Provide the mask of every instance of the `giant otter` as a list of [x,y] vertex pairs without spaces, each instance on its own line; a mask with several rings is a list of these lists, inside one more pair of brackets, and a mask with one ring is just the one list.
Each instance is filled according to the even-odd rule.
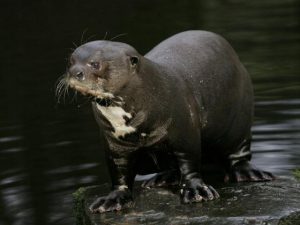
[[219,35],[205,31],[187,31],[175,35],[163,41],[144,56],[140,55],[134,48],[124,43],[101,40],[87,43],[77,48],[70,57],[70,65],[60,85],[66,85],[85,95],[92,97],[92,106],[97,121],[100,127],[104,132],[109,148],[106,152],[106,158],[112,182],[112,190],[108,196],[96,199],[90,208],[92,212],[101,212],[119,210],[129,205],[132,201],[132,188],[136,174],[144,174],[157,173],[154,177],[144,183],[145,187],[167,184],[178,184],[180,188],[180,195],[183,203],[199,202],[216,199],[220,196],[213,187],[205,184],[202,178],[201,169],[202,162],[209,156],[214,158],[227,172],[225,179],[238,182],[243,181],[266,181],[274,178],[271,173],[258,170],[249,163],[251,156],[250,148],[251,132],[251,126],[253,115],[253,93],[250,77],[233,49],[227,41]]

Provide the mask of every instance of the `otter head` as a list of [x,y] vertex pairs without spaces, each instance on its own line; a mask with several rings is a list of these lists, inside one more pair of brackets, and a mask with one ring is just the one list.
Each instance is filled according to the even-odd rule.
[[70,62],[65,79],[66,84],[70,87],[83,94],[91,96],[97,99],[111,99],[125,87],[129,84],[130,80],[136,75],[139,64],[140,56],[134,48],[126,44],[117,42],[107,41],[93,41],[78,47],[71,55],[69,60]]

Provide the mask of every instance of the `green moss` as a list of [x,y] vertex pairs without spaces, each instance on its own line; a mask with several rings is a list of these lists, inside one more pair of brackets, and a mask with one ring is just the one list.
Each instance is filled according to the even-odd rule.
[[292,170],[294,171],[292,172],[295,178],[296,177],[299,181],[300,179],[300,169],[294,169],[296,170]]
[[[279,225],[295,225],[300,224],[300,212],[298,211],[299,212],[295,212],[285,217],[281,218],[278,224]],[[299,170],[298,171],[299,173]]]
[[75,218],[76,222],[76,225],[91,225],[90,219],[88,217],[85,211],[85,199],[86,189],[84,188],[80,188],[75,192],[73,194],[74,205],[73,208],[73,214]]

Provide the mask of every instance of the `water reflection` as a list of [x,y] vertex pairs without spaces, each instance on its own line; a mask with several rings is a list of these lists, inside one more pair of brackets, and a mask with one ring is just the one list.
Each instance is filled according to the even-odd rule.
[[252,145],[255,154],[254,159],[257,165],[263,168],[268,169],[276,174],[285,174],[291,169],[299,167],[299,161],[300,155],[299,151],[300,141],[300,110],[298,109],[300,105],[300,99],[286,99],[284,100],[262,101],[256,102],[257,111],[263,112],[261,115],[265,114],[266,118],[264,121],[262,117],[253,128],[253,138],[254,140]]
[[273,0],[261,1],[219,0],[201,1],[138,1],[134,0],[92,1],[88,4],[63,1],[58,6],[54,2],[34,1],[30,3],[14,0],[1,5],[3,20],[2,48],[0,58],[3,65],[0,69],[0,192],[0,225],[46,224],[73,224],[71,213],[72,198],[70,194],[80,186],[99,184],[110,181],[104,162],[103,149],[107,146],[100,136],[89,105],[80,103],[80,108],[73,104],[57,105],[54,98],[54,83],[65,70],[65,58],[70,52],[71,42],[81,40],[81,33],[88,27],[91,34],[96,33],[100,39],[108,31],[108,38],[121,33],[129,34],[117,40],[132,43],[142,54],[166,37],[183,30],[192,29],[202,29],[211,30],[223,35],[231,42],[253,78],[256,98],[255,124],[253,128],[253,159],[257,166],[278,174],[289,174],[292,169],[300,166],[300,108],[300,85],[299,74],[300,44],[299,19],[300,12],[299,1],[293,0],[287,1]]

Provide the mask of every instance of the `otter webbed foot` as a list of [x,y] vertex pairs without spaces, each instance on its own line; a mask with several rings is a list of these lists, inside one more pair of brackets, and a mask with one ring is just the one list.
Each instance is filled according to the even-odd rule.
[[169,170],[171,171],[166,171],[158,173],[153,177],[149,179],[144,181],[141,186],[144,188],[163,187],[165,187],[177,185],[179,184],[179,175],[177,171],[175,170]]
[[225,176],[224,181],[227,182],[257,182],[270,181],[275,179],[275,177],[272,173],[264,171],[262,171],[256,168],[251,164],[247,161],[242,161],[233,166]]
[[122,209],[131,207],[133,204],[133,200],[131,192],[129,190],[125,189],[126,190],[115,190],[111,192],[106,196],[97,198],[91,205],[89,208],[92,213],[102,213],[110,211],[117,211],[122,210]]
[[218,193],[212,186],[208,185],[205,184],[201,179],[197,178],[191,178],[193,179],[187,181],[181,185],[180,193],[181,195],[181,199],[183,203],[192,203],[196,202],[207,201],[216,199],[220,197]]

